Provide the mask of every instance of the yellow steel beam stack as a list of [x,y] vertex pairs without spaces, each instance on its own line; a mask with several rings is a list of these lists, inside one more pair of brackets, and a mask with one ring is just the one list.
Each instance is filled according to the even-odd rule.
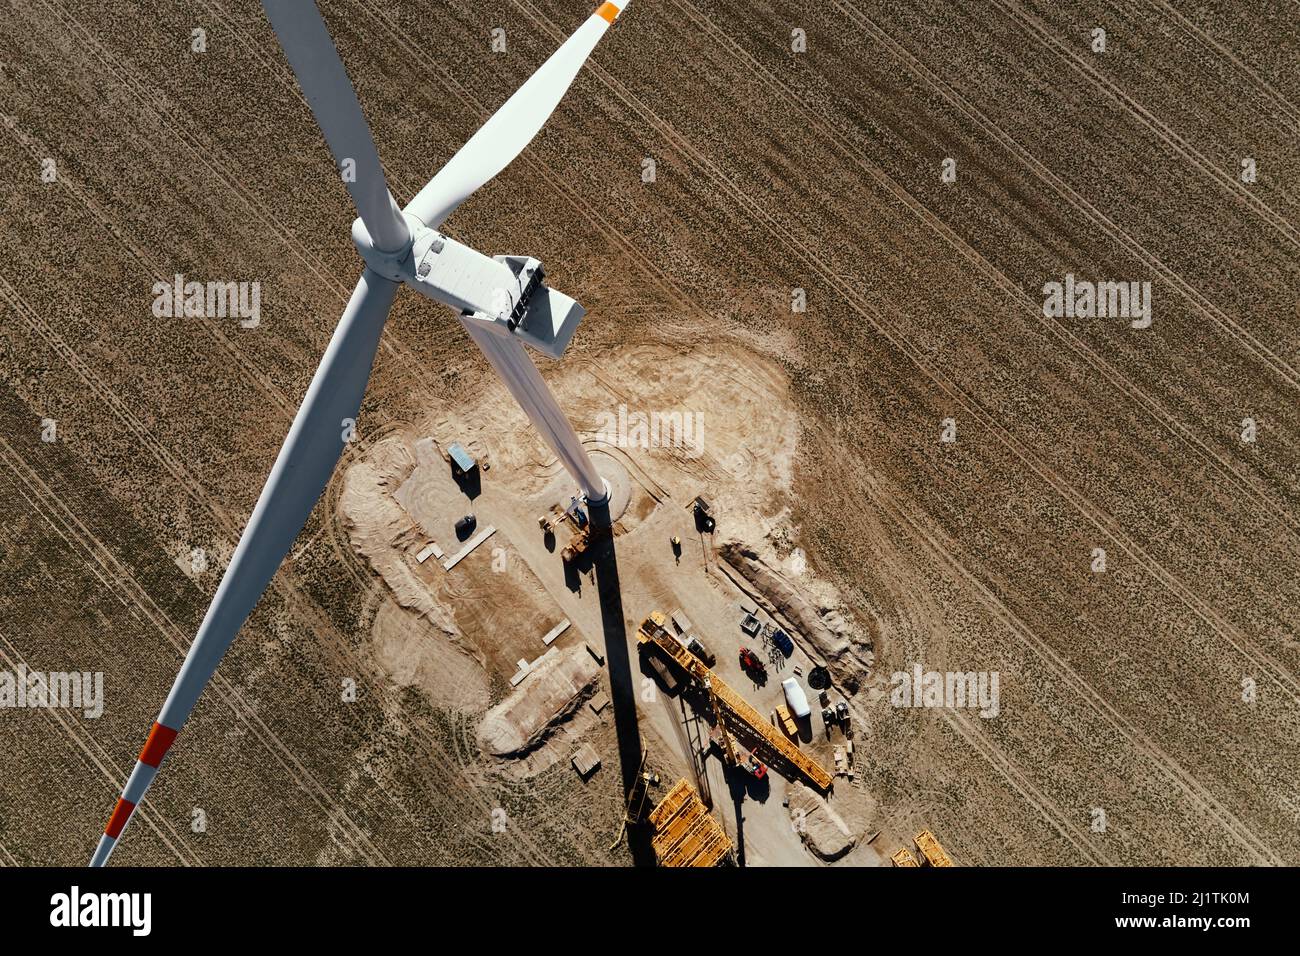
[[913,841],[924,859],[924,865],[935,867],[953,867],[953,863],[931,831],[927,829],[919,832]]
[[901,847],[891,858],[892,864],[896,867],[909,867],[916,868],[920,865],[907,847]]
[[680,779],[649,815],[654,831],[652,845],[660,865],[666,867],[710,867],[718,865],[731,849],[731,843],[725,832],[707,810],[698,795],[685,779]]
[[773,726],[739,694],[732,689],[669,633],[664,626],[666,619],[661,612],[655,612],[639,627],[638,636],[639,642],[651,641],[661,648],[691,676],[701,681],[709,680],[712,694],[731,716],[745,724],[818,789],[824,791],[829,790],[833,778],[818,764],[806,755],[783,734]]

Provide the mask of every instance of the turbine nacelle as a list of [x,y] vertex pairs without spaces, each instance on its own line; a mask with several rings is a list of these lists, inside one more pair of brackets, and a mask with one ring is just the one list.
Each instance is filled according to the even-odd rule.
[[423,224],[411,214],[403,214],[412,237],[409,247],[389,252],[376,248],[363,221],[359,218],[352,223],[352,240],[370,268],[384,277],[405,284],[422,295],[443,304],[501,334],[514,335],[535,350],[555,360],[562,356],[586,311],[576,300],[545,285],[543,266],[537,258],[507,255],[490,257]]

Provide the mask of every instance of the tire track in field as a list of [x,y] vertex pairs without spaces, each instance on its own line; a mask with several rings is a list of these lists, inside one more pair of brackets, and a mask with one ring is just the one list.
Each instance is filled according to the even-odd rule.
[[[638,100],[596,64],[590,60],[587,67],[592,70],[606,87],[626,104],[650,122],[651,126],[671,141],[676,141],[683,153],[694,158],[697,164],[712,174],[715,180],[728,188],[741,204],[749,206],[754,215],[769,220],[769,230],[775,239],[785,239],[788,245],[793,245],[805,253],[806,260],[811,260],[825,281],[839,286],[841,292],[859,314],[868,321],[903,354],[907,355],[941,387],[969,411],[974,412],[964,399],[964,393],[940,380],[941,373],[930,372],[924,361],[902,345],[891,332],[883,328],[883,316],[879,323],[868,314],[870,309],[865,303],[857,304],[856,297],[843,281],[813,253],[783,234],[753,202],[723,174],[718,170],[683,137]],[[1112,532],[1101,524],[1095,508],[1078,494],[1050,470],[1046,469],[1051,477],[1044,473],[1044,467],[1026,458],[1026,454],[1013,447],[1019,443],[1002,427],[993,423],[988,417],[976,414],[995,432],[1006,446],[1060,494],[1073,504],[1090,522],[1134,557],[1134,552],[1143,556],[1138,561],[1148,573],[1155,574],[1158,570],[1163,577],[1157,576],[1168,586],[1173,583],[1177,588],[1174,593],[1182,595],[1185,604],[1192,600],[1204,607],[1190,592],[1130,541],[1130,548],[1125,548],[1120,538],[1124,533],[1116,527]],[[1077,673],[1018,619],[1014,618],[1020,627],[1033,641],[1040,645],[1040,655],[1044,652],[1051,655],[1056,666],[1071,678],[1076,687],[1081,687],[1089,693],[1083,693],[1083,699],[1090,702],[1093,708],[1113,722],[1117,720],[1128,726],[1126,721]],[[1196,799],[1188,789],[1190,787],[1200,791],[1202,800],[1208,800],[1210,808],[1217,803],[1201,783],[1184,770],[1147,738],[1145,748],[1150,756],[1163,763],[1166,772],[1171,774],[1189,796]],[[1250,846],[1252,841],[1257,847],[1262,847],[1264,853],[1276,860],[1276,856],[1253,831],[1232,817],[1232,821],[1239,831],[1236,835]],[[1197,609],[1196,605],[1189,603],[1189,608],[1209,624],[1212,629],[1224,636],[1233,647],[1259,667],[1260,662],[1255,660],[1229,636],[1224,634]],[[947,563],[955,565],[962,573],[973,581],[975,577],[949,552],[939,547],[941,555]],[[532,19],[540,25],[547,26],[552,34],[559,34],[558,28],[538,15],[532,14]],[[1129,734],[1117,725],[1116,729],[1130,739]],[[1219,616],[1211,609],[1205,608],[1214,618]],[[1006,615],[1013,617],[1004,607]],[[1288,677],[1283,670],[1282,677]],[[987,592],[990,598],[997,599]],[[1113,522],[1106,522],[1114,527]]]
[[[215,155],[224,155],[219,144],[199,138],[186,118],[176,116],[161,103],[152,91],[129,67],[116,57],[100,42],[93,32],[69,13],[59,21],[89,51],[96,51],[101,64],[109,68],[109,73],[179,142],[184,144],[192,157],[228,190],[252,210],[258,222],[308,269],[319,286],[333,289],[340,303],[345,305],[353,291],[330,274],[321,258],[312,254],[267,206],[241,184],[239,177],[209,158]],[[380,343],[386,352],[403,360],[417,379],[425,368],[409,350],[385,336]],[[47,9],[59,14],[64,12],[42,0]],[[291,420],[297,406],[287,406],[288,415]]]
[[[84,552],[90,564],[104,571],[106,578],[96,572],[107,591],[117,597],[125,606],[137,608],[183,658],[188,649],[184,633],[152,599],[130,572],[23,459],[4,438],[0,436],[0,457],[26,489],[20,489],[31,505],[61,537],[71,550]],[[249,728],[295,784],[329,814],[337,813],[347,824],[350,839],[359,855],[373,863],[391,865],[316,779],[218,670],[208,685],[217,692],[218,699],[227,704],[244,726]]]
[[[87,763],[96,769],[108,781],[110,792],[115,796],[120,793],[120,783],[125,777],[120,768],[104,752],[102,747],[88,733],[89,744],[78,731],[75,720],[70,720],[59,708],[41,707],[41,711],[48,721],[68,737]],[[206,866],[204,862],[176,831],[169,820],[143,801],[136,811],[144,823],[177,858],[185,866]],[[33,670],[7,636],[0,631],[0,640],[9,650],[0,647],[0,660],[16,673],[15,660],[29,671]],[[165,826],[171,836],[161,830]]]
[[[65,173],[60,179],[101,221],[105,226],[154,278],[158,278],[160,274],[156,266],[150,262],[147,256],[124,237],[121,232],[97,203],[76,187]],[[247,372],[249,368],[254,370],[250,377],[254,383],[260,387],[268,397],[282,408],[290,420],[295,410],[269,380],[231,343],[205,320],[205,325],[218,334],[237,355],[237,363]],[[317,635],[327,634],[334,639],[334,645],[341,658],[361,672],[369,674],[371,669],[363,665],[354,658],[352,648],[337,634],[337,628],[323,614],[315,613],[313,617]],[[288,570],[276,574],[273,582],[290,603],[295,606],[301,617],[307,613],[302,604],[293,604],[294,599],[299,599],[318,611],[312,600],[300,592],[295,579]],[[199,503],[229,529],[226,513],[218,507],[206,496],[196,493]],[[545,862],[535,844],[529,844],[535,863]],[[114,61],[114,74],[120,78],[130,74]],[[440,749],[440,743],[426,730],[425,736],[433,747]],[[381,700],[386,694],[372,683],[371,688]],[[45,155],[32,149],[29,141],[23,141],[23,145],[36,155]],[[391,802],[395,799],[382,786],[380,789]],[[93,37],[87,36],[87,44],[95,43]],[[144,99],[137,93],[137,99],[144,103]],[[529,842],[522,834],[519,839]],[[238,528],[233,532],[238,538]],[[79,23],[76,28],[84,29]]]
[[[127,426],[128,431],[146,448],[171,476],[174,481],[196,500],[227,535],[239,535],[236,523],[226,510],[214,502],[156,438],[152,431],[137,419],[128,407],[58,335],[17,292],[4,277],[0,275],[0,294],[27,323],[29,327],[55,351],[78,376],[96,398]],[[278,735],[266,727],[265,732],[279,749],[292,754],[290,749]],[[236,709],[237,716],[251,726],[250,715],[256,716],[251,708],[244,710]],[[268,751],[275,752],[267,740],[258,738]],[[323,786],[313,778],[313,785],[321,792],[326,792]],[[339,805],[331,803],[330,812],[342,812]],[[294,754],[294,762],[306,772],[305,768]],[[167,624],[180,633],[180,629],[168,619]],[[182,657],[187,648],[180,647]],[[350,819],[349,824],[360,831]]]
[[[147,276],[157,281],[171,282],[172,276],[164,276],[157,264],[144,251],[129,239],[104,208],[66,172],[61,172],[57,181],[83,205],[103,226],[106,232],[114,238],[143,269]],[[212,339],[228,353],[237,369],[266,395],[290,420],[295,412],[294,407],[287,405],[263,371],[248,359],[244,354],[211,319],[200,316],[195,318],[207,330]],[[50,151],[41,149],[33,137],[14,126],[12,130],[18,143],[39,161],[44,156],[51,155]]]
[[1165,0],[1147,0],[1150,6],[1155,7],[1179,23],[1189,35],[1234,65],[1238,71],[1249,79],[1252,85],[1270,100],[1274,116],[1286,120],[1286,124],[1294,135],[1300,138],[1300,111],[1296,111],[1282,94],[1277,91],[1273,85],[1262,79],[1248,66],[1234,54],[1186,17]]
[[1125,251],[1176,290],[1208,320],[1218,325],[1267,366],[1290,387],[1300,390],[1300,373],[1190,285],[1139,242],[1050,170],[942,78],[938,76],[856,7],[845,6],[838,0],[830,1],[848,19],[856,23],[948,104],[971,120],[991,139],[998,143],[1072,208],[1107,234]]
[[1117,866],[1117,861],[1108,854],[1095,848],[1069,819],[1065,812],[1035,786],[1014,763],[981,732],[975,730],[965,716],[944,708],[939,715],[959,737],[994,770],[1065,839],[1086,859],[1094,865]]
[[[596,64],[590,64],[597,73],[601,72]],[[552,33],[558,34],[558,31],[554,30],[554,26],[552,26]],[[664,131],[663,126],[661,125],[659,126],[660,131]],[[606,86],[611,85],[609,84],[606,77]],[[683,298],[681,297],[675,297],[678,298]],[[536,20],[536,17],[533,18]],[[1196,785],[1199,786],[1199,784]]]
[[[157,270],[149,261],[147,257],[122,236],[108,217],[95,202],[77,189],[66,175],[59,178],[86,206],[96,213],[105,226],[131,254],[147,271],[157,278]],[[299,595],[296,579],[287,571],[281,571],[272,582],[291,605],[296,607],[300,615],[306,614],[302,605],[294,605],[294,598],[299,597],[303,601],[311,602],[311,598]],[[335,638],[335,650],[342,649],[341,657],[351,666],[357,665],[355,659],[351,657],[351,648],[337,634],[337,628],[322,615],[316,614],[313,622],[318,637],[323,633],[328,633]],[[194,496],[205,509],[218,520],[218,524],[224,524],[227,529],[227,533],[234,533],[234,537],[238,537],[238,529],[230,524],[225,511],[214,505],[212,499],[195,489]],[[183,472],[179,473],[173,472],[173,476],[182,484],[187,484],[194,489],[198,488]],[[414,819],[408,809],[396,802],[392,794],[383,787],[379,788],[387,798],[405,811],[408,818]],[[259,381],[258,384],[270,389],[274,393],[271,397],[279,399],[279,405],[287,408],[287,404],[279,393],[274,391],[274,386]],[[540,864],[546,860],[540,856],[536,844],[529,844],[532,850],[533,862]],[[437,740],[426,732],[425,736],[432,748],[436,749],[441,748]],[[148,442],[157,453],[166,454],[162,447],[154,442]],[[113,395],[113,405],[125,411],[125,405]],[[383,693],[372,685],[377,697],[383,697]],[[152,436],[144,428],[144,436],[151,438]],[[369,671],[364,667],[360,667],[361,671],[365,672]],[[355,823],[348,819],[348,823],[355,827]],[[23,146],[31,148],[26,141]],[[85,363],[81,363],[82,369],[86,368]],[[519,837],[526,842],[526,836]],[[342,814],[342,810],[338,810],[338,814]],[[30,315],[36,315],[33,310]],[[163,466],[168,467],[165,461]],[[100,394],[104,394],[103,389]]]
[[[1037,461],[1015,447],[1019,444],[1003,427],[993,424],[989,416],[976,413],[964,395],[952,385],[946,385],[939,377],[942,374],[931,371],[923,358],[906,348],[890,330],[885,329],[882,316],[879,322],[869,314],[870,307],[857,301],[857,295],[828,267],[816,255],[791,239],[770,223],[770,217],[767,217],[682,137],[622,88],[621,86],[590,60],[588,66],[601,80],[602,83],[645,118],[666,138],[677,141],[684,153],[696,158],[697,164],[711,172],[716,180],[729,187],[741,205],[748,205],[758,218],[769,218],[769,230],[776,239],[803,251],[805,260],[814,263],[814,267],[828,283],[836,286],[853,308],[958,403],[996,433],[1002,443],[1150,574],[1157,578],[1214,630],[1261,671],[1269,671],[1222,628],[1229,625],[1142,551],[1104,513],[1102,515],[1048,468],[1047,473]],[[1106,709],[1098,712],[1113,722],[1118,720],[1131,729],[1129,733],[1118,727],[1126,737],[1137,732],[1087,682],[1026,627],[1025,630],[1043,651],[1054,656],[1056,666],[1063,669],[1077,687],[1081,685],[1090,692],[1083,695],[1096,711],[1099,705]],[[1146,747],[1149,754],[1164,754],[1164,767],[1191,797],[1189,788],[1200,791],[1201,799],[1213,807],[1218,803],[1201,784],[1147,738]],[[1238,839],[1245,841],[1245,846],[1263,847],[1262,854],[1278,859],[1265,842],[1233,817],[1234,825],[1239,828]],[[1269,659],[1277,683],[1289,682],[1296,687],[1288,674]],[[1213,617],[1222,623],[1217,628],[1206,615]],[[956,559],[946,554],[946,561],[954,562]],[[552,23],[550,30],[553,34],[558,32]]]
[[[910,359],[940,390],[997,438],[999,442],[1109,540],[1173,594],[1260,671],[1266,674],[1300,706],[1300,683],[1284,667],[1254,644],[1136,543],[1108,513],[1099,508],[1042,461],[1013,434],[945,374],[930,363],[927,356],[894,329],[888,320],[813,251],[780,225],[685,138],[600,67],[588,63],[593,72],[610,91],[695,163],[767,228],[775,243],[785,246],[842,296],[844,301],[900,353]],[[558,32],[553,23],[548,30]]]
[[[608,223],[559,176],[550,167],[528,155],[521,155],[515,161],[530,164],[556,192],[562,194],[579,214],[627,258],[633,261],[655,282],[658,289],[679,305],[689,307],[690,303],[658,266]],[[260,62],[277,81],[309,112],[310,108],[292,73],[284,63],[268,54],[261,43],[241,31],[227,12],[214,0],[201,0],[221,17],[252,58]],[[396,44],[418,58],[425,54],[384,12],[362,5],[357,13],[359,17],[384,23]],[[472,114],[486,119],[493,112],[470,95],[441,65],[436,63],[430,64],[439,72],[448,91],[456,95]],[[385,168],[387,179],[398,192],[416,193],[426,182],[392,169]]]
[[[1190,590],[1166,571],[1130,539],[1104,512],[1100,512],[1066,485],[1067,491],[1059,492],[1106,535],[1179,597],[1251,663],[1270,674],[1274,681],[1300,704],[1300,682],[1266,652],[1259,649]],[[891,49],[899,59],[911,67],[915,73],[951,104],[974,119],[999,141],[1018,154],[1048,182],[1056,186],[1058,192],[1068,201],[1080,200],[1076,207],[1083,212],[1087,203],[1025,151],[1019,144],[967,103],[959,94],[950,95],[945,83],[891,39],[864,15],[856,11],[852,14],[836,0],[831,0],[840,10],[863,25],[874,38]],[[1128,237],[1115,227],[1110,234],[1123,243]],[[1149,266],[1164,271],[1163,264],[1153,259]],[[840,284],[846,296],[853,296],[852,289]],[[1009,445],[1010,450],[1024,461],[1026,457]],[[1064,484],[1053,472],[1054,488],[1057,482]],[[993,425],[995,432],[1005,431],[1001,426]],[[1104,224],[1110,222],[1101,216],[1097,221]],[[1006,439],[999,433],[999,438],[1006,445]],[[856,310],[866,318],[861,308]],[[1171,277],[1181,283],[1171,272]],[[1031,465],[1037,473],[1038,466]],[[914,359],[920,366],[921,359]]]
[[[149,260],[147,255],[145,255],[119,235],[116,227],[106,214],[105,215],[94,201],[87,198],[84,193],[77,197],[81,198],[83,203],[87,204],[109,231],[109,232],[115,234],[119,241],[128,247],[130,252],[138,262],[146,267],[146,271],[151,272],[157,277],[158,272],[154,264],[153,266]],[[114,77],[121,78],[125,75],[129,75],[126,69],[123,69],[121,64],[108,55],[106,51],[96,43],[94,37],[90,34],[86,33],[85,27],[74,21],[74,29],[81,30],[83,42],[89,46],[93,46],[99,49],[103,55],[101,58],[111,66]],[[545,861],[536,845],[531,842],[526,836],[515,833],[520,836],[521,842],[526,843],[532,852],[533,862],[541,862]],[[228,178],[221,175],[220,169],[215,168],[211,164],[205,163],[211,171],[227,185],[234,189],[233,182]],[[317,623],[325,627],[329,631],[334,631],[333,624],[322,615],[317,615]],[[148,98],[147,94],[142,95],[139,90],[132,90],[138,101],[144,105],[148,105]],[[209,511],[214,510],[212,503],[209,499],[200,497],[199,500]],[[251,199],[246,193],[239,196],[254,207],[256,212],[260,210],[256,208],[255,200]],[[431,736],[429,736],[429,744],[441,751],[441,744]],[[344,653],[350,654],[351,650],[343,641],[339,641],[338,645],[342,648]],[[281,399],[279,405],[289,411],[289,407],[283,400],[281,396],[277,394],[273,396]],[[277,575],[277,580],[290,573],[288,572],[283,572]],[[269,384],[269,382],[265,382],[265,387],[274,390],[274,386]],[[293,250],[299,252],[299,258],[304,258],[303,250]],[[161,114],[155,110],[155,114],[161,118]],[[391,795],[385,791],[385,795],[392,799]],[[186,139],[186,144],[192,148],[192,144],[188,143]],[[177,130],[178,132],[183,134],[183,130]],[[420,363],[415,363],[418,368]],[[468,775],[462,774],[468,779]],[[238,194],[240,190],[235,190]],[[77,193],[76,189],[73,193]]]
[[1210,160],[1152,113],[1131,97],[1113,81],[1097,70],[1075,51],[1064,45],[1038,16],[1022,8],[1013,0],[992,0],[993,4],[1007,14],[1010,21],[1024,26],[1043,46],[1052,51],[1146,127],[1212,182],[1249,208],[1294,246],[1300,250],[1300,231],[1234,176],[1225,176]]
[[1242,846],[1260,858],[1276,864],[1283,862],[1277,853],[1256,833],[1236,816],[1194,776],[1144,732],[1129,721],[1084,677],[1039,636],[1013,611],[1005,606],[997,594],[957,558],[943,531],[929,528],[927,519],[914,516],[894,504],[896,497],[876,482],[867,482],[861,490],[867,499],[873,501],[926,547],[937,561],[966,583],[979,601],[1026,649],[1033,653],[1067,685],[1072,686],[1080,697],[1128,743],[1135,753],[1145,754],[1157,768],[1199,808],[1215,816]]
[[[638,263],[669,297],[688,307],[692,304],[676,288],[666,276],[618,232],[611,227],[591,206],[574,192],[544,164],[534,163],[544,178],[567,197],[578,211],[607,238]],[[479,114],[486,114],[484,107],[464,93],[464,89],[452,78],[444,73],[447,84],[469,106]],[[268,63],[274,74],[280,77],[283,84],[290,87],[298,98],[303,100],[295,82],[283,66],[275,67]],[[404,34],[385,21],[394,34],[394,39],[418,56],[424,55]],[[412,188],[402,176],[394,175],[390,170],[389,179],[394,185],[404,186],[414,193],[423,183],[415,183]],[[249,48],[260,61],[267,62],[255,45]],[[239,31],[228,21],[228,26],[238,35]],[[367,10],[364,15],[371,18],[374,12]],[[578,846],[578,852],[585,852]],[[382,15],[376,18],[383,21]]]
[[[694,303],[652,259],[597,212],[591,203],[574,190],[564,178],[556,173],[546,164],[526,150],[513,161],[527,167],[556,194],[565,198],[573,209],[626,259],[640,269],[671,302],[686,310],[699,310]],[[383,24],[388,31],[394,48],[401,48],[419,63],[420,73],[439,77],[447,92],[453,95],[470,111],[469,115],[486,120],[498,107],[486,107],[438,61],[389,18],[358,0],[354,0],[357,16]],[[431,96],[422,84],[414,92],[427,98]],[[395,175],[391,181],[407,187],[408,180]],[[424,180],[413,183],[415,191],[424,186]],[[431,107],[439,106],[441,101],[431,101],[424,105]],[[593,61],[588,60],[587,69],[593,68]]]
[[[308,269],[321,286],[333,289],[341,307],[345,305],[353,291],[329,273],[320,257],[311,255],[307,249],[256,196],[242,186],[238,176],[209,157],[224,154],[218,143],[201,141],[193,132],[191,124],[167,111],[157,101],[149,87],[125,64],[100,43],[93,32],[68,13],[60,22],[87,50],[96,52],[100,63],[176,140],[184,144],[191,156],[221,184],[251,210],[256,220]],[[291,422],[298,409],[275,386],[262,370],[210,320],[203,318],[203,323],[250,374],[251,379],[285,414],[286,420]],[[381,348],[404,361],[410,374],[432,392],[438,391],[416,355],[392,336],[381,337]],[[158,265],[137,247],[130,246],[138,261],[164,281],[170,278],[161,274]],[[98,205],[92,209],[121,242],[127,243],[112,220]],[[59,15],[63,12],[42,0],[46,7]],[[92,201],[83,193],[79,195],[88,206]]]
[[861,157],[842,137],[845,131],[831,128],[824,117],[726,35],[687,0],[675,0],[674,5],[690,19],[733,50],[749,72],[767,82],[768,86],[787,100],[800,106],[812,124],[851,161],[870,175],[886,190],[1018,304],[1024,306],[1038,322],[1103,378],[1120,390],[1164,427],[1170,434],[1207,459],[1211,466],[1299,533],[1300,519],[1290,513],[1284,504],[1273,499],[1256,481],[1202,442],[1192,430],[1173,417],[1167,409],[1105,360],[1060,322],[1044,316],[1041,307],[1003,272],[972,247],[879,166]]
[[[124,402],[96,376],[76,352],[61,339],[18,294],[6,280],[0,275],[0,297],[5,298],[36,334],[42,337],[81,379],[92,393],[124,423],[129,431],[163,466],[177,483],[190,493],[226,534],[238,536],[238,528],[228,512],[203,493],[197,483],[157,440],[153,433],[134,416]],[[286,601],[302,617],[308,615],[303,605],[292,603],[299,598],[315,609],[314,601],[294,590],[297,582],[287,568],[275,577],[286,576],[278,588]],[[312,621],[313,632],[319,635],[332,633],[333,623],[316,613]],[[334,646],[336,659],[354,669],[357,664],[348,650],[338,651],[346,643],[336,639]],[[341,805],[332,803],[329,809],[360,833],[360,828],[342,813]],[[261,723],[279,748],[291,752],[281,738]],[[248,725],[250,713],[235,711]],[[326,793],[326,789],[313,778],[313,783],[320,792]],[[381,697],[377,685],[371,683],[371,690]],[[324,516],[325,526],[333,525],[328,516]],[[385,795],[396,804],[391,794],[381,787]],[[415,818],[406,810],[407,816],[415,823]],[[182,657],[186,648],[180,647]]]

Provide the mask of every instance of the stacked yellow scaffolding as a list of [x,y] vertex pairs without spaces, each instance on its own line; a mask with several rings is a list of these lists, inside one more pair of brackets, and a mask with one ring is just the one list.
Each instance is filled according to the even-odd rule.
[[892,864],[896,867],[909,867],[916,868],[920,865],[907,847],[901,847],[891,858]]
[[710,814],[694,789],[684,779],[680,779],[651,812],[649,818],[654,830],[652,845],[660,865],[666,867],[715,867],[733,847],[725,832]]
[[953,863],[931,831],[927,830],[920,831],[915,838],[914,842],[924,861],[924,865],[935,867],[953,867]]
[[811,759],[766,720],[739,694],[731,688],[666,630],[666,618],[662,612],[656,611],[639,627],[638,638],[640,643],[652,642],[661,648],[690,675],[702,683],[708,679],[713,694],[735,720],[746,725],[819,790],[828,791],[833,779],[821,766]]

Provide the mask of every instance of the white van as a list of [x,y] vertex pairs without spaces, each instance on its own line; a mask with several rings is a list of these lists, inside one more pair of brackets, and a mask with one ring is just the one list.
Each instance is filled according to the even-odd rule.
[[786,701],[791,710],[797,718],[804,718],[810,715],[811,709],[804,691],[794,677],[783,680],[782,685]]

